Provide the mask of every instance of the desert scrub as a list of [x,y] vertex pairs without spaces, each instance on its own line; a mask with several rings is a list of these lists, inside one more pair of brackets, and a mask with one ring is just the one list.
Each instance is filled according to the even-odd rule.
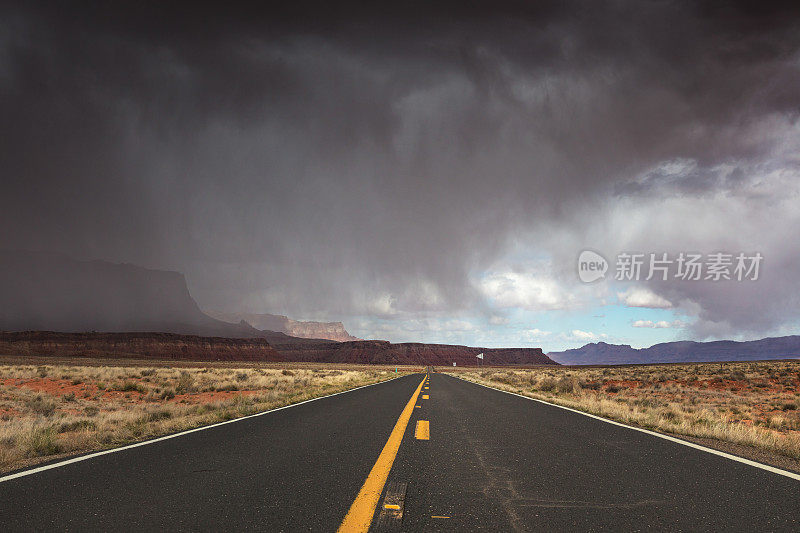
[[56,407],[55,399],[41,395],[38,395],[33,398],[25,401],[25,407],[31,412],[35,414],[47,417],[52,415],[55,411]]
[[128,380],[125,381],[114,386],[114,390],[125,392],[137,392],[145,394],[149,391],[146,387],[140,383]]
[[145,367],[0,364],[0,470],[7,471],[24,464],[31,464],[59,454],[72,454],[112,447],[234,418],[395,377],[393,370],[377,367],[339,365],[334,369],[306,364],[255,367],[239,368],[185,368],[153,367],[151,362]]
[[57,441],[55,428],[51,427],[37,427],[31,429],[22,441],[24,449],[24,454],[29,457],[52,455],[60,452],[62,448]]
[[756,447],[800,460],[800,412],[797,408],[800,388],[800,361],[772,362],[762,362],[606,367],[602,368],[546,367],[527,370],[456,370],[454,374],[469,380],[569,407],[637,426],[676,434],[721,440]]
[[176,393],[185,393],[190,392],[194,390],[194,386],[195,378],[190,372],[186,371],[181,371],[179,377],[178,382],[176,388]]

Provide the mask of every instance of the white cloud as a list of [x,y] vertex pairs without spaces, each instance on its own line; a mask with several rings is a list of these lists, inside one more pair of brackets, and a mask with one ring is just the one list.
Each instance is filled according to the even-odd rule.
[[665,321],[656,321],[656,322],[649,320],[637,320],[632,323],[632,327],[641,328],[655,328],[659,329],[666,328],[682,328],[686,326],[684,322],[677,320],[671,322]]
[[492,306],[499,309],[514,308],[536,311],[572,309],[598,301],[599,292],[606,289],[597,285],[573,285],[570,290],[565,289],[564,284],[547,272],[549,265],[539,265],[526,271],[518,271],[511,269],[491,271],[479,282],[479,290],[490,302]]
[[442,325],[442,329],[446,331],[472,331],[476,329],[472,323],[466,321],[453,319],[447,321]]
[[543,330],[536,328],[529,329],[521,331],[522,340],[528,342],[537,342],[546,337],[550,336],[552,332]]
[[631,287],[625,291],[617,293],[618,298],[626,305],[630,307],[661,308],[670,308],[674,305],[669,301],[646,288],[640,287]]
[[492,315],[489,319],[489,323],[492,325],[506,325],[509,323],[509,319],[505,317],[494,315]]
[[608,337],[608,335],[604,333],[600,334],[596,334],[592,332],[582,331],[583,330],[574,329],[567,335],[565,337],[570,340],[591,341],[600,339],[604,339]]
[[434,335],[439,339],[446,339],[466,333],[473,334],[478,334],[482,332],[480,328],[468,320],[452,319],[448,320],[440,319],[404,319],[393,317],[374,319],[364,319],[353,322],[352,332],[364,338],[372,338],[406,342],[423,340],[426,335]]
[[367,299],[365,306],[369,312],[378,316],[389,316],[397,314],[397,309],[395,308],[396,298],[390,294],[384,294]]
[[559,286],[554,280],[525,273],[511,272],[493,273],[484,279],[481,285],[481,289],[494,303],[498,308],[521,308],[533,310],[562,309],[568,306],[570,298]]

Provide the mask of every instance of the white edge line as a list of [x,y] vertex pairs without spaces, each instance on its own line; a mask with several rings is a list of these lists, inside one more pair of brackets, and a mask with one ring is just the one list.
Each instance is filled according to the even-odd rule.
[[629,425],[582,411],[535,398],[492,387],[468,380],[451,374],[446,374],[457,379],[493,390],[552,406],[592,418],[615,425],[633,430],[664,439],[686,446],[719,456],[796,480],[800,480],[800,474],[788,471],[747,459],[741,457],[664,434],[642,428]]
[[201,431],[251,418],[262,416],[274,412],[342,394],[392,381],[402,376],[397,376],[389,379],[323,396],[313,398],[303,401],[225,421],[199,427],[132,444],[91,453],[55,463],[33,468],[5,476],[0,478],[0,483],[23,477],[101,456],[155,443]]

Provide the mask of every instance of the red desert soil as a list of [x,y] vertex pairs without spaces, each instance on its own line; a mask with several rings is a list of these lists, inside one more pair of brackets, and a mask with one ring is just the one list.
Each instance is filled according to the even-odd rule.
[[[99,400],[120,399],[124,398],[133,403],[161,402],[165,400],[153,399],[148,400],[143,392],[132,390],[127,391],[117,390],[100,390],[95,383],[88,384],[82,383],[75,385],[69,380],[45,378],[27,379],[0,379],[0,385],[26,388],[38,393],[44,393],[56,397],[73,393],[76,397],[85,399],[89,398]],[[211,391],[177,394],[167,401],[174,403],[215,403],[232,399],[237,395],[250,396],[265,392],[261,390],[237,390],[235,391]],[[125,382],[146,384],[143,380],[127,379]],[[0,415],[4,411],[0,410]]]

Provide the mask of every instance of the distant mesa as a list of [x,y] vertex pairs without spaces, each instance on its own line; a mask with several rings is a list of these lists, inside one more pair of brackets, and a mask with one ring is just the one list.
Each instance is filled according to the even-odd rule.
[[280,332],[295,337],[313,339],[323,339],[344,342],[362,340],[347,333],[342,322],[329,322],[297,321],[282,315],[237,313],[225,313],[213,311],[204,311],[211,317],[229,323],[239,323],[243,321],[256,329]]
[[148,269],[129,264],[117,264],[104,261],[79,261],[62,254],[10,251],[0,251],[0,330],[11,331],[41,330],[67,332],[101,331],[111,332],[151,331],[193,335],[225,337],[258,337],[261,332],[245,323],[232,324],[211,318],[203,313],[189,293],[183,273]]
[[40,356],[147,359],[162,360],[225,361],[280,362],[283,358],[264,338],[238,338],[204,337],[166,333],[140,332],[114,333],[72,333],[37,331],[20,332],[0,332],[0,354],[20,356],[31,355]]
[[583,347],[559,352],[549,352],[548,356],[559,363],[566,365],[659,363],[742,361],[796,358],[800,357],[800,336],[783,336],[743,342],[726,340],[705,342],[681,341],[656,344],[648,348],[636,349],[628,345],[618,345],[601,342],[588,344]]
[[273,337],[267,337],[271,344],[288,360],[296,361],[371,364],[420,364],[451,367],[455,362],[457,366],[475,366],[478,362],[475,357],[481,352],[485,353],[484,365],[558,365],[544,354],[540,348],[518,348],[496,349],[451,345],[412,343],[391,343],[387,341],[369,340],[337,343],[329,341],[309,340],[298,342],[290,337],[284,340]]

